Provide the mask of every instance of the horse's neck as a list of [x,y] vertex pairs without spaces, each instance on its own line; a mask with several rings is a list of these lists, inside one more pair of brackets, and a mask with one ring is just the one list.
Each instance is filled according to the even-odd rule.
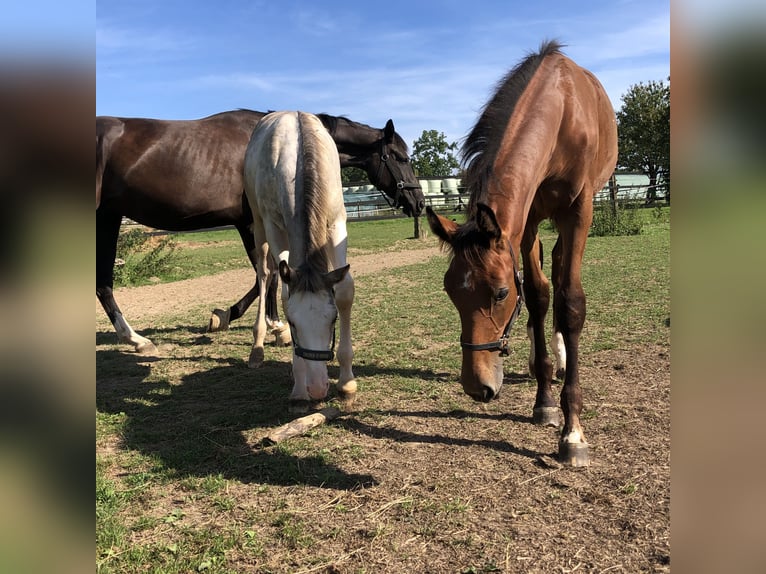
[[339,122],[333,137],[336,143],[339,153],[346,154],[352,156],[369,153],[370,149],[382,138],[382,131],[378,129],[358,124],[347,124]]

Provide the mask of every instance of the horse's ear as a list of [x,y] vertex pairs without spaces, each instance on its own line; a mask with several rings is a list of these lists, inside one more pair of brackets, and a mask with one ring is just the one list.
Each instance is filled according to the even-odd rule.
[[458,228],[458,224],[450,219],[441,216],[435,213],[431,207],[427,205],[426,209],[426,213],[429,225],[433,233],[444,242],[450,244],[453,236]]
[[349,264],[331,271],[324,275],[324,280],[327,287],[330,288],[344,279],[348,272],[350,268]]
[[477,201],[476,208],[477,208],[476,219],[477,227],[488,236],[490,240],[499,241],[502,236],[502,229],[498,223],[494,212],[490,207],[483,203]]
[[280,277],[285,284],[290,284],[291,280],[294,276],[294,270],[292,270],[286,261],[282,260],[279,264],[279,273]]
[[389,119],[386,124],[384,128],[384,136],[386,143],[392,143],[394,139],[395,130],[393,120]]

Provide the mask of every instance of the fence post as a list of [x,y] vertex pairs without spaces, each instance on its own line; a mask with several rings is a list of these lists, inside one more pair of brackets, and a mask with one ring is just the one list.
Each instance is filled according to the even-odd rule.
[[611,208],[613,217],[616,219],[617,215],[617,193],[618,187],[616,181],[616,177],[614,173],[613,173],[609,180],[609,191]]

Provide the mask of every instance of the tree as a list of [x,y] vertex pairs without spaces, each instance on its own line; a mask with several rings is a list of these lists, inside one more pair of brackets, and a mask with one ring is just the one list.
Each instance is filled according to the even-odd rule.
[[457,142],[447,143],[445,133],[434,130],[424,130],[419,139],[415,140],[411,158],[414,170],[418,176],[429,177],[453,175],[453,172],[459,168],[459,164],[454,154],[457,148]]
[[622,95],[623,106],[617,113],[619,151],[618,164],[622,168],[641,171],[649,177],[649,186],[647,190],[646,203],[653,204],[657,198],[657,185],[661,183],[666,185],[669,191],[670,161],[670,86],[662,81],[651,81],[645,84],[641,83],[631,86],[626,94]]
[[341,177],[343,185],[348,185],[354,183],[365,182],[369,181],[368,173],[360,168],[354,167],[346,167],[341,169]]

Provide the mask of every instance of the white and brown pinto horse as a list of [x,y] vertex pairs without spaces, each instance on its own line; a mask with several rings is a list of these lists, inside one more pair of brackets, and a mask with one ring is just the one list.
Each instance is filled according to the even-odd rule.
[[[530,318],[534,354],[533,367],[538,389],[532,417],[535,423],[558,425],[559,417],[551,385],[553,368],[545,344],[544,323],[550,300],[549,284],[541,269],[538,223],[551,217],[559,234],[552,256],[554,331],[560,334],[566,353],[565,378],[559,401],[565,419],[559,442],[559,457],[568,464],[582,466],[589,464],[588,445],[581,425],[582,395],[579,381],[578,358],[579,341],[585,318],[586,300],[581,281],[581,265],[592,216],[594,193],[602,187],[614,170],[617,156],[617,135],[615,115],[605,91],[594,75],[563,55],[557,42],[546,42],[538,53],[528,56],[502,80],[463,145],[462,158],[468,170],[464,180],[471,193],[466,223],[461,226],[428,210],[429,223],[434,233],[451,249],[452,258],[444,279],[446,292],[458,310],[461,322],[462,368],[460,379],[465,392],[478,401],[488,401],[498,396],[503,382],[502,357],[508,354],[508,334],[525,298]],[[518,263],[523,259],[523,289]]]
[[358,388],[352,371],[353,354],[350,327],[350,314],[354,296],[354,284],[346,259],[347,240],[346,215],[342,193],[340,167],[336,145],[318,117],[304,112],[274,112],[264,117],[254,129],[245,154],[244,167],[245,193],[253,214],[253,225],[260,291],[257,317],[254,327],[254,342],[249,361],[251,367],[260,367],[264,358],[264,341],[267,331],[265,312],[265,296],[270,260],[277,260],[282,284],[283,309],[291,329],[294,351],[292,360],[294,383],[290,401],[322,400],[328,393],[327,362],[333,359],[336,318],[340,317],[340,334],[337,354],[340,370],[337,390],[345,398],[351,398]]

